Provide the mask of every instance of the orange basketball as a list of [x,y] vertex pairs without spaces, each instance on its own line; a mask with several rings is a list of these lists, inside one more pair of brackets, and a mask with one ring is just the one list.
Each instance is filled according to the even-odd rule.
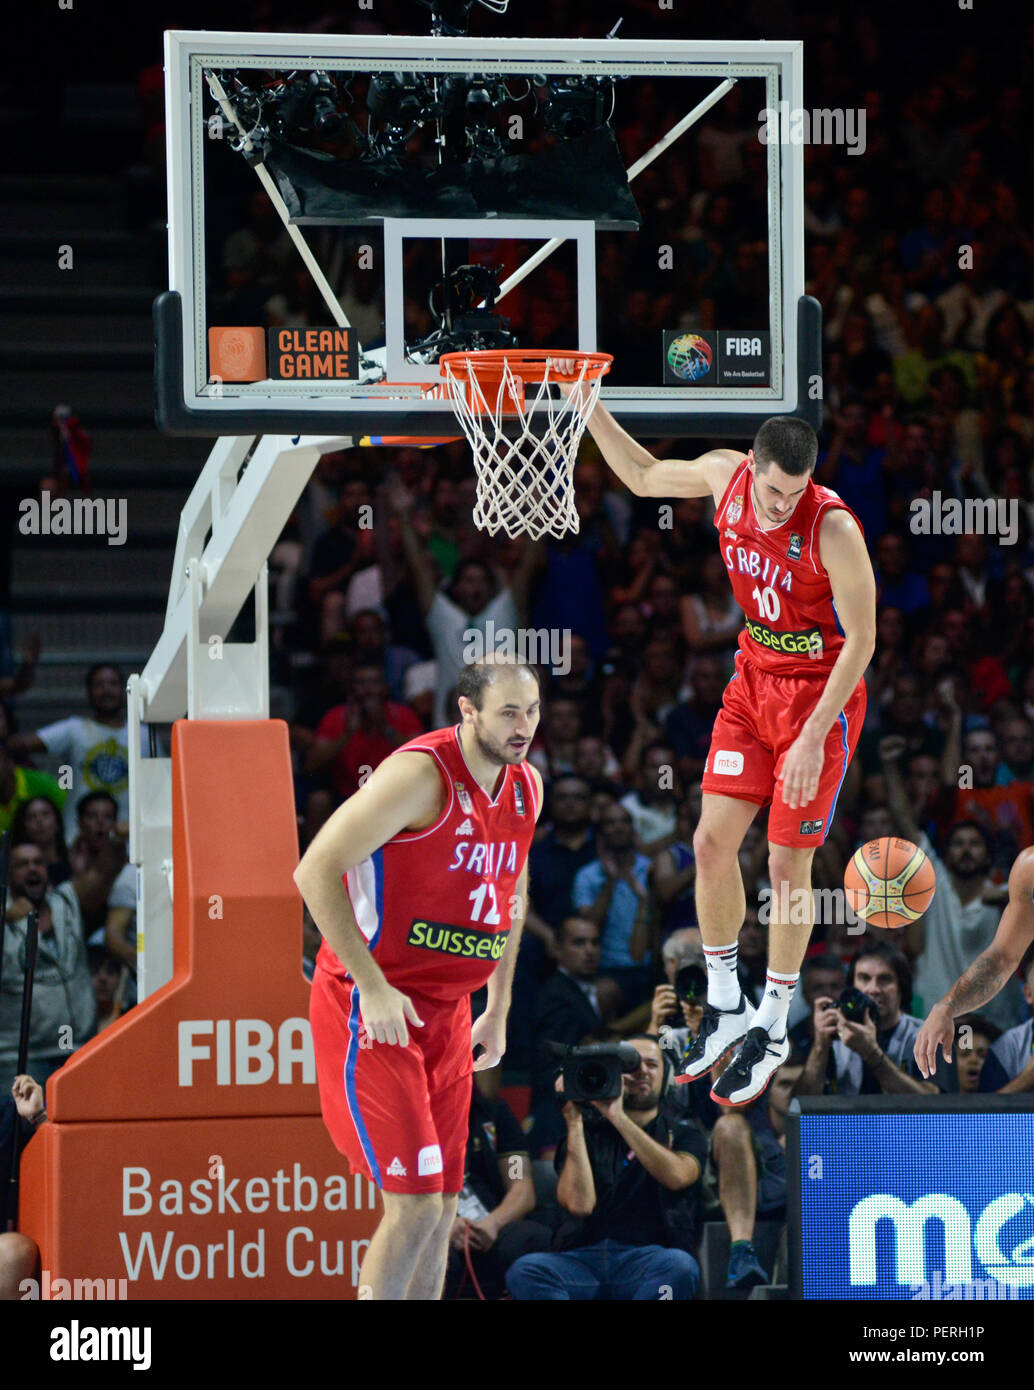
[[934,896],[936,885],[934,868],[925,853],[913,843],[896,837],[886,837],[858,847],[845,871],[844,884],[848,903],[859,917],[870,925],[883,928],[900,928],[918,919],[928,908]]

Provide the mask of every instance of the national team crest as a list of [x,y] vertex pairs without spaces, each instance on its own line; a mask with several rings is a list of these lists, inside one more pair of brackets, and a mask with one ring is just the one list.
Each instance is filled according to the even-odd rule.
[[742,516],[743,512],[743,495],[736,495],[729,506],[727,514],[727,520],[729,524],[734,524],[738,522]]
[[791,532],[787,555],[789,559],[800,560],[802,552],[803,540],[801,535]]
[[513,785],[514,789],[514,796],[515,808],[518,815],[525,815],[525,806],[522,789],[522,785],[519,780],[515,780]]
[[454,783],[456,793],[461,809],[468,815],[472,813],[472,801],[469,793],[466,789],[464,784],[460,782]]

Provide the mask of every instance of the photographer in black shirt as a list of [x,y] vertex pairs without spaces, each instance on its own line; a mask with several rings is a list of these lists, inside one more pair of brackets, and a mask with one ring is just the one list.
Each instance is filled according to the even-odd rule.
[[562,1108],[567,1130],[554,1158],[559,1175],[556,1200],[571,1215],[558,1232],[555,1251],[524,1256],[509,1268],[506,1284],[515,1299],[534,1300],[688,1300],[695,1296],[700,1270],[691,1252],[697,1233],[697,1188],[707,1151],[707,1140],[694,1121],[677,1118],[663,1098],[671,1071],[656,1037],[640,1035],[627,1039],[640,1054],[640,1067],[624,1076],[622,1095],[584,1105],[566,1102]]

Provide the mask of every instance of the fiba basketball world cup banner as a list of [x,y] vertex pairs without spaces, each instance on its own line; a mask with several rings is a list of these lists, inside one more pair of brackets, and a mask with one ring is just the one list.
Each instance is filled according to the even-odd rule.
[[321,1115],[308,1010],[309,985],[302,973],[301,901],[292,880],[298,849],[287,729],[281,721],[181,721],[173,730],[174,973],[172,980],[76,1051],[47,1082],[48,1121],[31,1138],[22,1157],[19,1229],[40,1248],[40,1290],[25,1297],[79,1297],[75,1290],[102,1284],[127,1299],[355,1299],[359,1266],[381,1213],[380,1193],[334,1148]]

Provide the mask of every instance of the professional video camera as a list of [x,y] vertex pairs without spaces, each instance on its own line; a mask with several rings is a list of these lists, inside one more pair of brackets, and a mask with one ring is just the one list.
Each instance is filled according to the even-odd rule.
[[631,1043],[621,1042],[568,1047],[554,1043],[549,1044],[554,1053],[562,1059],[563,1092],[557,1096],[563,1102],[569,1101],[581,1103],[613,1099],[620,1095],[623,1089],[623,1074],[635,1072],[641,1064],[640,1054]]

